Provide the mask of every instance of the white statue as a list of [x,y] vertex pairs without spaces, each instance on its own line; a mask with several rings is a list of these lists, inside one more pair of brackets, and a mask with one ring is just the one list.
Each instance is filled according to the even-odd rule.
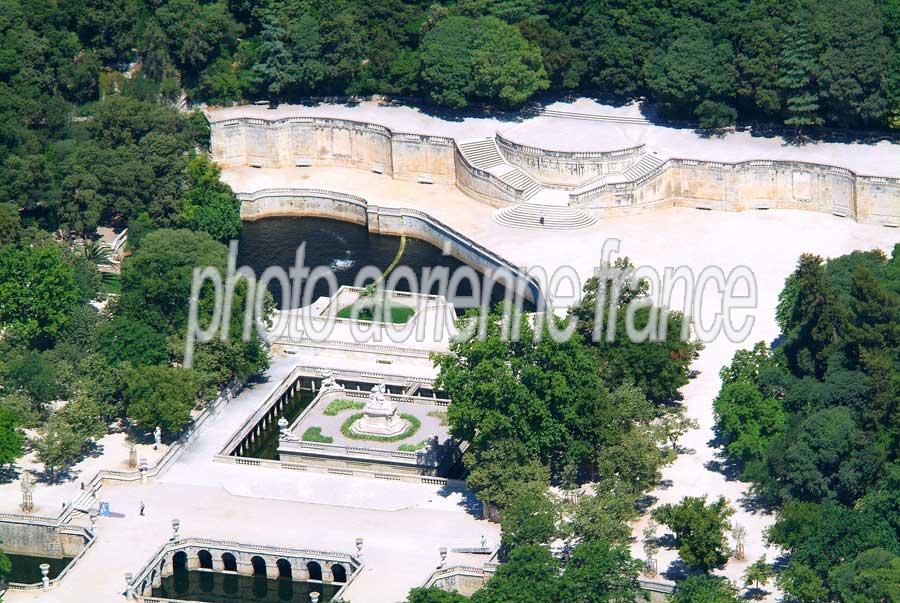
[[162,433],[161,429],[158,425],[153,432],[154,440],[154,450],[157,450],[162,441]]
[[408,421],[397,414],[397,404],[386,393],[386,388],[383,383],[379,383],[370,391],[368,400],[363,409],[363,417],[358,420],[351,425],[351,431],[355,433],[386,436],[393,436],[403,432],[411,425]]
[[332,370],[328,369],[324,374],[321,384],[321,390],[326,391],[338,388],[339,386],[336,381]]

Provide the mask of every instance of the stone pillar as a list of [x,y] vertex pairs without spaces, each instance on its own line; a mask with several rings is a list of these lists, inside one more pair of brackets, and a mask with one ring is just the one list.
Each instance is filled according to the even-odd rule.
[[162,576],[157,572],[158,573],[154,573],[154,576],[152,582],[152,588],[158,588],[161,586],[162,580]]
[[306,566],[306,561],[302,560],[291,561],[292,567],[292,579],[295,581],[306,581],[310,579],[309,572]]
[[322,579],[323,583],[333,583],[333,575],[331,570],[332,564],[326,562],[322,568]]

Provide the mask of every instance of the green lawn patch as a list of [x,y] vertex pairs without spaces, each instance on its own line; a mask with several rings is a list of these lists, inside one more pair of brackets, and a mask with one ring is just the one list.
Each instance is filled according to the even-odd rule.
[[426,439],[416,444],[403,444],[398,447],[398,451],[409,452],[416,452],[425,448],[428,443],[428,439]]
[[408,438],[415,434],[419,429],[421,424],[418,418],[412,415],[400,413],[400,417],[407,420],[411,425],[403,432],[394,436],[387,437],[353,433],[350,428],[355,421],[363,417],[363,413],[355,413],[346,419],[341,426],[341,433],[346,437],[351,439],[387,442],[394,442]]
[[329,436],[326,436],[321,433],[321,427],[315,426],[309,428],[303,433],[302,438],[303,441],[323,443],[333,443],[333,438]]
[[386,322],[398,324],[404,324],[415,314],[415,310],[408,306],[396,303],[388,303],[384,305],[376,304],[371,298],[361,298],[352,304],[341,308],[337,313],[337,318],[348,319],[352,319],[355,312],[357,320],[366,321],[375,321]]
[[121,294],[121,279],[119,274],[105,272],[101,274],[100,289],[101,295],[108,295],[112,294],[117,295]]
[[342,411],[350,409],[357,410],[363,409],[366,403],[346,399],[338,399],[330,402],[322,413],[328,416],[335,416]]

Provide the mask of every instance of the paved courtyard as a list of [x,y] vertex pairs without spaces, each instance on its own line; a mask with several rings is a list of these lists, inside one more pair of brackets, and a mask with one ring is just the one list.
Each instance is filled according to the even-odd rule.
[[[477,547],[483,534],[491,546],[499,542],[499,527],[476,518],[471,511],[474,502],[469,492],[441,487],[233,465],[212,461],[223,445],[297,365],[433,376],[433,368],[423,359],[386,366],[371,352],[302,347],[276,359],[263,381],[250,387],[206,422],[186,450],[164,475],[145,484],[104,485],[98,496],[123,516],[100,519],[97,541],[61,583],[48,593],[8,592],[7,603],[23,601],[121,601],[125,572],[137,572],[171,533],[170,520],[180,518],[184,535],[353,553],[355,537],[363,537],[365,569],[346,593],[349,601],[367,603],[400,601],[411,587],[421,585],[439,563],[439,546]],[[492,208],[470,199],[451,186],[413,184],[357,170],[333,168],[271,170],[240,168],[223,170],[223,178],[239,193],[270,187],[318,188],[360,195],[380,206],[419,208],[519,266],[541,266],[548,272],[570,265],[584,282],[599,261],[605,239],[621,240],[620,253],[661,273],[667,267],[689,266],[696,276],[706,265],[720,266],[726,273],[741,265],[753,271],[759,296],[757,307],[745,313],[755,321],[746,341],[730,341],[722,335],[709,342],[693,366],[698,375],[683,389],[683,405],[700,426],[680,439],[687,452],[663,471],[663,485],[650,494],[663,504],[688,495],[726,496],[738,510],[734,520],[748,529],[745,562],[731,562],[723,572],[737,581],[748,564],[767,552],[761,534],[773,519],[744,505],[748,484],[731,480],[717,470],[718,450],[712,447],[712,401],[719,389],[718,369],[738,350],[761,340],[769,342],[779,333],[773,317],[779,290],[803,251],[830,257],[877,246],[889,252],[900,239],[900,231],[816,213],[795,211],[724,213],[672,207],[634,216],[606,217],[590,227],[575,232],[523,231],[504,227],[491,220]],[[433,118],[397,108],[377,109],[363,104],[345,116],[376,121],[407,131],[422,131],[416,126]],[[822,153],[840,153],[840,164],[876,174],[886,161],[900,162],[894,151],[857,153],[850,146],[823,147]],[[76,495],[76,481],[41,495],[41,507],[51,508]],[[708,324],[719,308],[714,286],[701,291],[701,318]],[[103,442],[110,464],[127,457],[127,449],[112,440]],[[0,510],[14,510],[18,494],[5,485],[0,492]],[[486,125],[463,119],[440,127],[478,130]],[[663,573],[675,560],[675,552],[664,550],[658,559]],[[554,298],[561,306],[571,302],[576,291],[559,291]],[[89,478],[100,461],[76,468]],[[332,116],[341,114],[327,107],[313,109]],[[137,516],[141,500],[146,504],[147,517]],[[635,523],[634,535],[639,538],[644,520]],[[643,555],[637,542],[634,555]]]

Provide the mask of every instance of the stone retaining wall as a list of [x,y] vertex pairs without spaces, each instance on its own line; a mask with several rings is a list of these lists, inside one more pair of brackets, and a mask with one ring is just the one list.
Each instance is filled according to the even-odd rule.
[[857,175],[843,168],[802,162],[759,160],[736,163],[727,163],[681,159],[670,159],[642,180],[631,183],[606,184],[594,189],[570,195],[570,206],[600,210],[606,213],[625,212],[672,205],[731,211],[767,209],[798,209],[829,213],[866,223],[900,226],[900,179]]
[[302,166],[330,166],[349,167],[383,173],[397,179],[450,184],[455,183],[454,142],[449,138],[408,133],[396,133],[381,125],[342,119],[310,117],[293,117],[277,120],[268,120],[256,118],[238,118],[210,122],[212,159],[223,166],[249,166],[270,168]]
[[36,556],[44,556],[54,558],[75,557],[86,547],[87,537],[78,530],[70,529],[55,522],[43,521],[39,518],[30,518],[23,516],[9,519],[0,518],[0,542],[3,550],[9,553]]

